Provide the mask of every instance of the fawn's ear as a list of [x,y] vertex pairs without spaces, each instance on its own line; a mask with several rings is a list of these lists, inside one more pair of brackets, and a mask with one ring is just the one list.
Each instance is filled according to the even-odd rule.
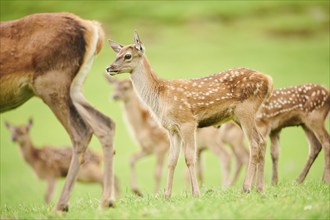
[[5,124],[8,129],[11,130],[13,126],[7,121],[5,121]]
[[139,36],[137,32],[134,32],[134,39],[135,45],[138,50],[143,53],[145,52],[145,48],[142,42],[141,41]]
[[105,77],[107,81],[111,84],[115,84],[118,80],[117,79],[113,77],[108,74],[105,74]]
[[124,46],[116,42],[109,39],[108,41],[110,45],[111,48],[117,53],[121,52],[120,51],[123,47]]
[[27,128],[29,129],[27,130],[30,130],[33,124],[33,120],[31,117],[28,122]]

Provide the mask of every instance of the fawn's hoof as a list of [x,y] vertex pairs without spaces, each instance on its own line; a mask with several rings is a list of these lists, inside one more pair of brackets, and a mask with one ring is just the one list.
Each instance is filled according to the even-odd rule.
[[58,213],[64,212],[68,212],[69,210],[69,206],[67,205],[59,205],[55,208],[55,212],[60,212]]
[[134,189],[132,190],[134,194],[140,197],[143,197],[143,195],[138,189]]
[[250,193],[251,192],[251,188],[249,187],[243,186],[243,192],[246,193]]
[[170,199],[171,197],[171,193],[164,192],[166,193],[164,195],[165,199]]
[[108,208],[111,208],[115,207],[115,200],[113,199],[109,199],[111,200],[105,200],[100,203],[99,208],[101,210]]
[[108,207],[110,208],[114,208],[115,206],[115,201],[111,200],[108,202]]
[[257,186],[257,192],[262,193],[264,192],[264,187],[262,186]]
[[196,198],[200,197],[200,192],[198,191],[199,192],[194,192],[193,191],[192,196]]

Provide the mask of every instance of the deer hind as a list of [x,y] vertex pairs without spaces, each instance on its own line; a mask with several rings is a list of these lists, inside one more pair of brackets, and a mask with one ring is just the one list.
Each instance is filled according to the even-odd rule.
[[309,143],[309,154],[308,159],[303,170],[297,179],[298,184],[299,183],[303,182],[309,170],[322,148],[324,149],[325,165],[323,177],[323,181],[330,182],[330,137],[325,127],[325,121],[330,109],[330,94],[329,90],[321,86],[313,84],[302,85],[280,89],[276,89],[268,100],[263,103],[257,117],[257,124],[265,137],[269,135],[271,142],[271,155],[273,163],[273,168],[272,183],[277,185],[278,179],[279,138],[279,134],[283,128],[291,126],[302,126]]
[[[13,142],[17,142],[20,146],[21,153],[25,161],[34,171],[37,177],[47,182],[47,190],[44,196],[46,203],[50,203],[56,183],[56,180],[61,177],[66,177],[72,156],[72,147],[60,148],[56,148],[52,146],[45,146],[41,148],[36,148],[32,141],[29,133],[32,126],[32,119],[30,119],[27,125],[14,126],[8,122],[5,123],[11,134]],[[77,180],[81,182],[99,183],[102,184],[103,174],[101,170],[101,159],[99,155],[87,149],[82,158],[83,163],[79,171]]]
[[74,151],[70,167],[62,193],[56,207],[57,211],[67,211],[70,196],[80,166],[79,157],[84,153],[94,133],[103,145],[105,173],[103,183],[103,192],[100,207],[113,206],[114,200],[113,153],[113,140],[115,125],[111,119],[92,107],[84,97],[81,91],[82,84],[90,69],[95,56],[101,49],[105,35],[100,25],[94,21],[84,20],[72,14],[66,13],[45,13],[31,15],[18,20],[0,23],[0,79],[1,92],[0,97],[0,111],[3,112],[16,108],[33,96],[41,98],[50,108],[66,130],[71,139]]
[[136,32],[134,38],[135,44],[125,46],[110,40],[110,45],[117,54],[115,61],[107,68],[107,72],[111,75],[123,73],[130,73],[130,77],[133,84],[134,88],[138,95],[145,103],[169,134],[171,147],[169,156],[168,175],[165,196],[171,197],[174,170],[176,166],[181,144],[185,153],[185,160],[190,174],[192,186],[192,194],[197,197],[200,193],[195,173],[196,148],[195,144],[196,140],[196,128],[220,124],[229,120],[233,120],[241,125],[243,130],[250,142],[251,148],[249,165],[243,187],[243,191],[250,191],[255,174],[257,170],[257,191],[263,191],[263,187],[265,143],[263,138],[258,131],[255,124],[255,115],[260,106],[265,99],[270,96],[272,89],[272,79],[268,76],[252,70],[244,68],[233,69],[206,77],[197,79],[161,80],[152,69],[150,64],[145,55],[145,48]]
[[[119,100],[123,102],[124,106],[123,115],[128,129],[141,149],[139,152],[133,154],[130,161],[131,173],[131,187],[134,193],[142,197],[142,194],[138,188],[137,180],[135,172],[135,163],[142,158],[154,154],[157,159],[155,173],[156,187],[155,192],[158,193],[160,188],[161,175],[164,158],[169,148],[169,140],[165,130],[159,126],[157,122],[135,93],[132,85],[129,80],[117,80],[112,77],[107,77],[108,82],[113,85],[114,91],[112,96],[114,100]],[[218,156],[220,161],[223,175],[222,182],[225,187],[234,183],[241,168],[247,162],[245,157],[244,140],[241,129],[235,125],[225,124],[220,130],[212,127],[202,128],[197,130],[197,150],[199,155],[206,149],[210,149],[214,154]],[[236,167],[233,179],[229,180],[230,166],[230,155],[225,148],[224,143],[230,144],[234,151],[236,159]],[[197,169],[197,174],[201,182],[203,182],[203,177],[201,160],[200,155],[197,159],[198,164]],[[228,136],[236,138],[229,140]]]

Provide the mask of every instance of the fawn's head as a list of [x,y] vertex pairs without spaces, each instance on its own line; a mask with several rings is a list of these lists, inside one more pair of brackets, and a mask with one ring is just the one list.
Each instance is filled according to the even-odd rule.
[[132,84],[130,80],[117,80],[110,76],[105,77],[107,78],[108,82],[114,86],[114,90],[113,93],[112,98],[117,101],[118,100],[125,102],[130,100],[134,92]]
[[28,124],[21,125],[15,126],[6,121],[5,120],[5,124],[8,129],[11,133],[11,138],[13,142],[23,143],[29,140],[29,133],[30,129],[32,126],[32,119],[29,119]]
[[114,75],[122,73],[132,73],[133,71],[141,61],[143,57],[145,50],[145,49],[137,33],[135,31],[134,36],[134,44],[132,44],[124,46],[118,43],[111,40],[109,40],[110,45],[113,50],[117,53],[115,61],[108,67],[106,69],[107,73],[111,74],[109,75]]

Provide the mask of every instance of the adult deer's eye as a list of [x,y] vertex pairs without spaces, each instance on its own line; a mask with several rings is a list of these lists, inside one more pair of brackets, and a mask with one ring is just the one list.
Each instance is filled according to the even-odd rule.
[[126,60],[131,59],[131,54],[126,54],[124,58]]

